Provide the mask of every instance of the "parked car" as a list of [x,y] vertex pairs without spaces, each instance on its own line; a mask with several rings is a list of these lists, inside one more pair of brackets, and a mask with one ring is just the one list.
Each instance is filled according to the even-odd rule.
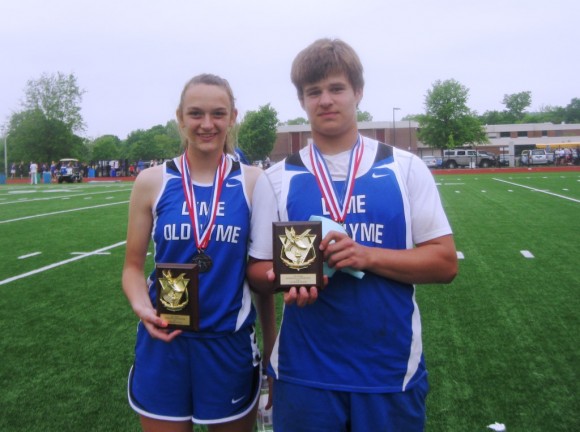
[[521,165],[546,165],[550,163],[550,161],[546,150],[542,149],[534,149],[530,150],[525,150],[521,152],[520,161]]
[[435,156],[423,156],[422,159],[425,164],[430,168],[441,168],[442,166],[442,158]]
[[69,158],[64,158],[59,161],[61,167],[59,171],[57,171],[57,180],[59,184],[64,182],[71,183],[78,183],[82,182],[83,177],[80,169],[79,164],[77,159]]
[[444,150],[443,165],[446,168],[469,167],[473,167],[488,168],[497,165],[497,160],[496,156],[488,152],[469,149],[454,149],[450,150]]

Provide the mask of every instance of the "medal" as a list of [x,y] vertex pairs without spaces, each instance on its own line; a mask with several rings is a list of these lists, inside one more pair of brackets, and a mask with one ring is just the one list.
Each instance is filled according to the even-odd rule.
[[201,274],[202,273],[208,272],[211,268],[213,263],[211,257],[208,255],[202,250],[198,249],[198,253],[193,257],[192,262],[198,266],[198,270]]
[[310,147],[310,158],[314,175],[317,181],[324,202],[329,212],[332,219],[343,226],[349,235],[345,221],[353,191],[357,172],[359,168],[364,150],[364,143],[360,134],[357,142],[351,151],[349,167],[342,194],[338,193],[329,171],[322,155],[314,143]]
[[199,273],[208,272],[211,268],[213,263],[211,258],[205,251],[208,245],[217,214],[219,202],[219,198],[221,194],[222,186],[226,174],[228,163],[228,159],[222,154],[220,162],[216,170],[212,188],[213,190],[211,200],[209,207],[209,219],[205,227],[200,223],[196,203],[193,183],[190,174],[187,152],[184,152],[181,162],[182,185],[189,214],[192,224],[192,229],[197,253],[193,256],[192,263],[197,264]]

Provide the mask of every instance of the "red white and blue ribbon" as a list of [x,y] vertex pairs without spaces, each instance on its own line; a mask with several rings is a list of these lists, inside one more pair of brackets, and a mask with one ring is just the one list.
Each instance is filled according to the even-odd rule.
[[321,153],[314,143],[310,146],[310,158],[314,173],[325,204],[333,220],[344,225],[350,201],[353,191],[357,172],[360,166],[364,150],[364,143],[360,134],[358,139],[351,151],[348,172],[342,194],[337,191],[325,161]]
[[209,219],[202,232],[201,227],[199,222],[200,218],[197,211],[193,182],[190,173],[187,152],[184,152],[181,161],[181,179],[190,218],[192,222],[192,230],[194,234],[194,240],[198,251],[204,251],[209,243],[211,233],[216,217],[219,204],[219,199],[221,194],[223,181],[227,171],[227,159],[223,153],[214,177],[212,197],[209,208]]

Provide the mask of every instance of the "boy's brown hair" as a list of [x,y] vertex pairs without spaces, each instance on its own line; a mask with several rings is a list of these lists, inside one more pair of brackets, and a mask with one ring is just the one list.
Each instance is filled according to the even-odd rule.
[[343,73],[347,77],[355,92],[364,89],[363,68],[360,59],[352,47],[339,39],[332,39],[324,38],[316,41],[300,52],[293,61],[291,71],[291,79],[296,88],[299,99],[303,101],[303,86],[317,82],[335,73]]

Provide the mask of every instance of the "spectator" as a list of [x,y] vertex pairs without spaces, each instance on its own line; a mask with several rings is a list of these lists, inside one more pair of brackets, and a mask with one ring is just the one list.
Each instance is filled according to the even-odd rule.
[[38,184],[38,176],[37,178],[38,170],[38,166],[36,162],[32,161],[31,162],[29,168],[30,178],[31,180],[31,184]]

